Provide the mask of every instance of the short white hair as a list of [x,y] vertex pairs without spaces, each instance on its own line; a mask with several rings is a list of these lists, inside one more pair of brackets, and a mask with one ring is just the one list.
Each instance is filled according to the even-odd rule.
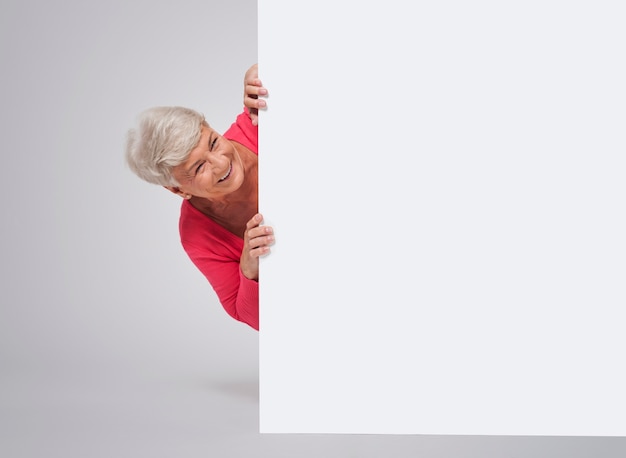
[[191,151],[200,141],[202,124],[206,124],[204,116],[198,112],[189,108],[173,106],[174,107],[153,107],[142,112],[137,118],[137,127],[129,130],[127,134],[126,151],[126,160],[131,170],[140,178],[150,183],[165,186],[178,186],[179,184],[173,175],[173,168],[184,162],[188,157]]

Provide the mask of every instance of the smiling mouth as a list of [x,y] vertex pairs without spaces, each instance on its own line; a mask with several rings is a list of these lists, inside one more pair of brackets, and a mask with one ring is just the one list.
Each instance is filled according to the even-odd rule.
[[229,163],[229,167],[225,175],[218,180],[218,182],[221,182],[227,179],[230,175],[232,171],[232,163],[233,162]]

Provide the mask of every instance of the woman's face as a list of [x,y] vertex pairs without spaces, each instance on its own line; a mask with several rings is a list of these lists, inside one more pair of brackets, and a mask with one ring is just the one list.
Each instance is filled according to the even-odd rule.
[[178,189],[184,193],[212,200],[218,200],[239,189],[243,182],[245,173],[242,160],[238,152],[232,143],[220,135],[213,129],[207,125],[202,125],[200,141],[196,147],[191,151],[187,160],[173,169],[174,176],[179,183]]

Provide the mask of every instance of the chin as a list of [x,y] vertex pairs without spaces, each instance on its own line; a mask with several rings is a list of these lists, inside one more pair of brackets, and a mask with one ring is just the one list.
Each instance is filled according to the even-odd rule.
[[230,188],[233,189],[229,192],[234,192],[240,189],[242,186],[244,180],[242,175],[238,175],[237,177],[232,177],[234,178],[232,183],[231,184],[232,187]]

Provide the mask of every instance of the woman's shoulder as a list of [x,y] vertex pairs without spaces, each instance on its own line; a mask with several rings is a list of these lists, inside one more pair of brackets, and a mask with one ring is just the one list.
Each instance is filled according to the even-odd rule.
[[223,135],[223,137],[242,145],[254,153],[258,155],[258,126],[253,125],[247,108],[245,108],[243,112],[237,116],[235,121]]

